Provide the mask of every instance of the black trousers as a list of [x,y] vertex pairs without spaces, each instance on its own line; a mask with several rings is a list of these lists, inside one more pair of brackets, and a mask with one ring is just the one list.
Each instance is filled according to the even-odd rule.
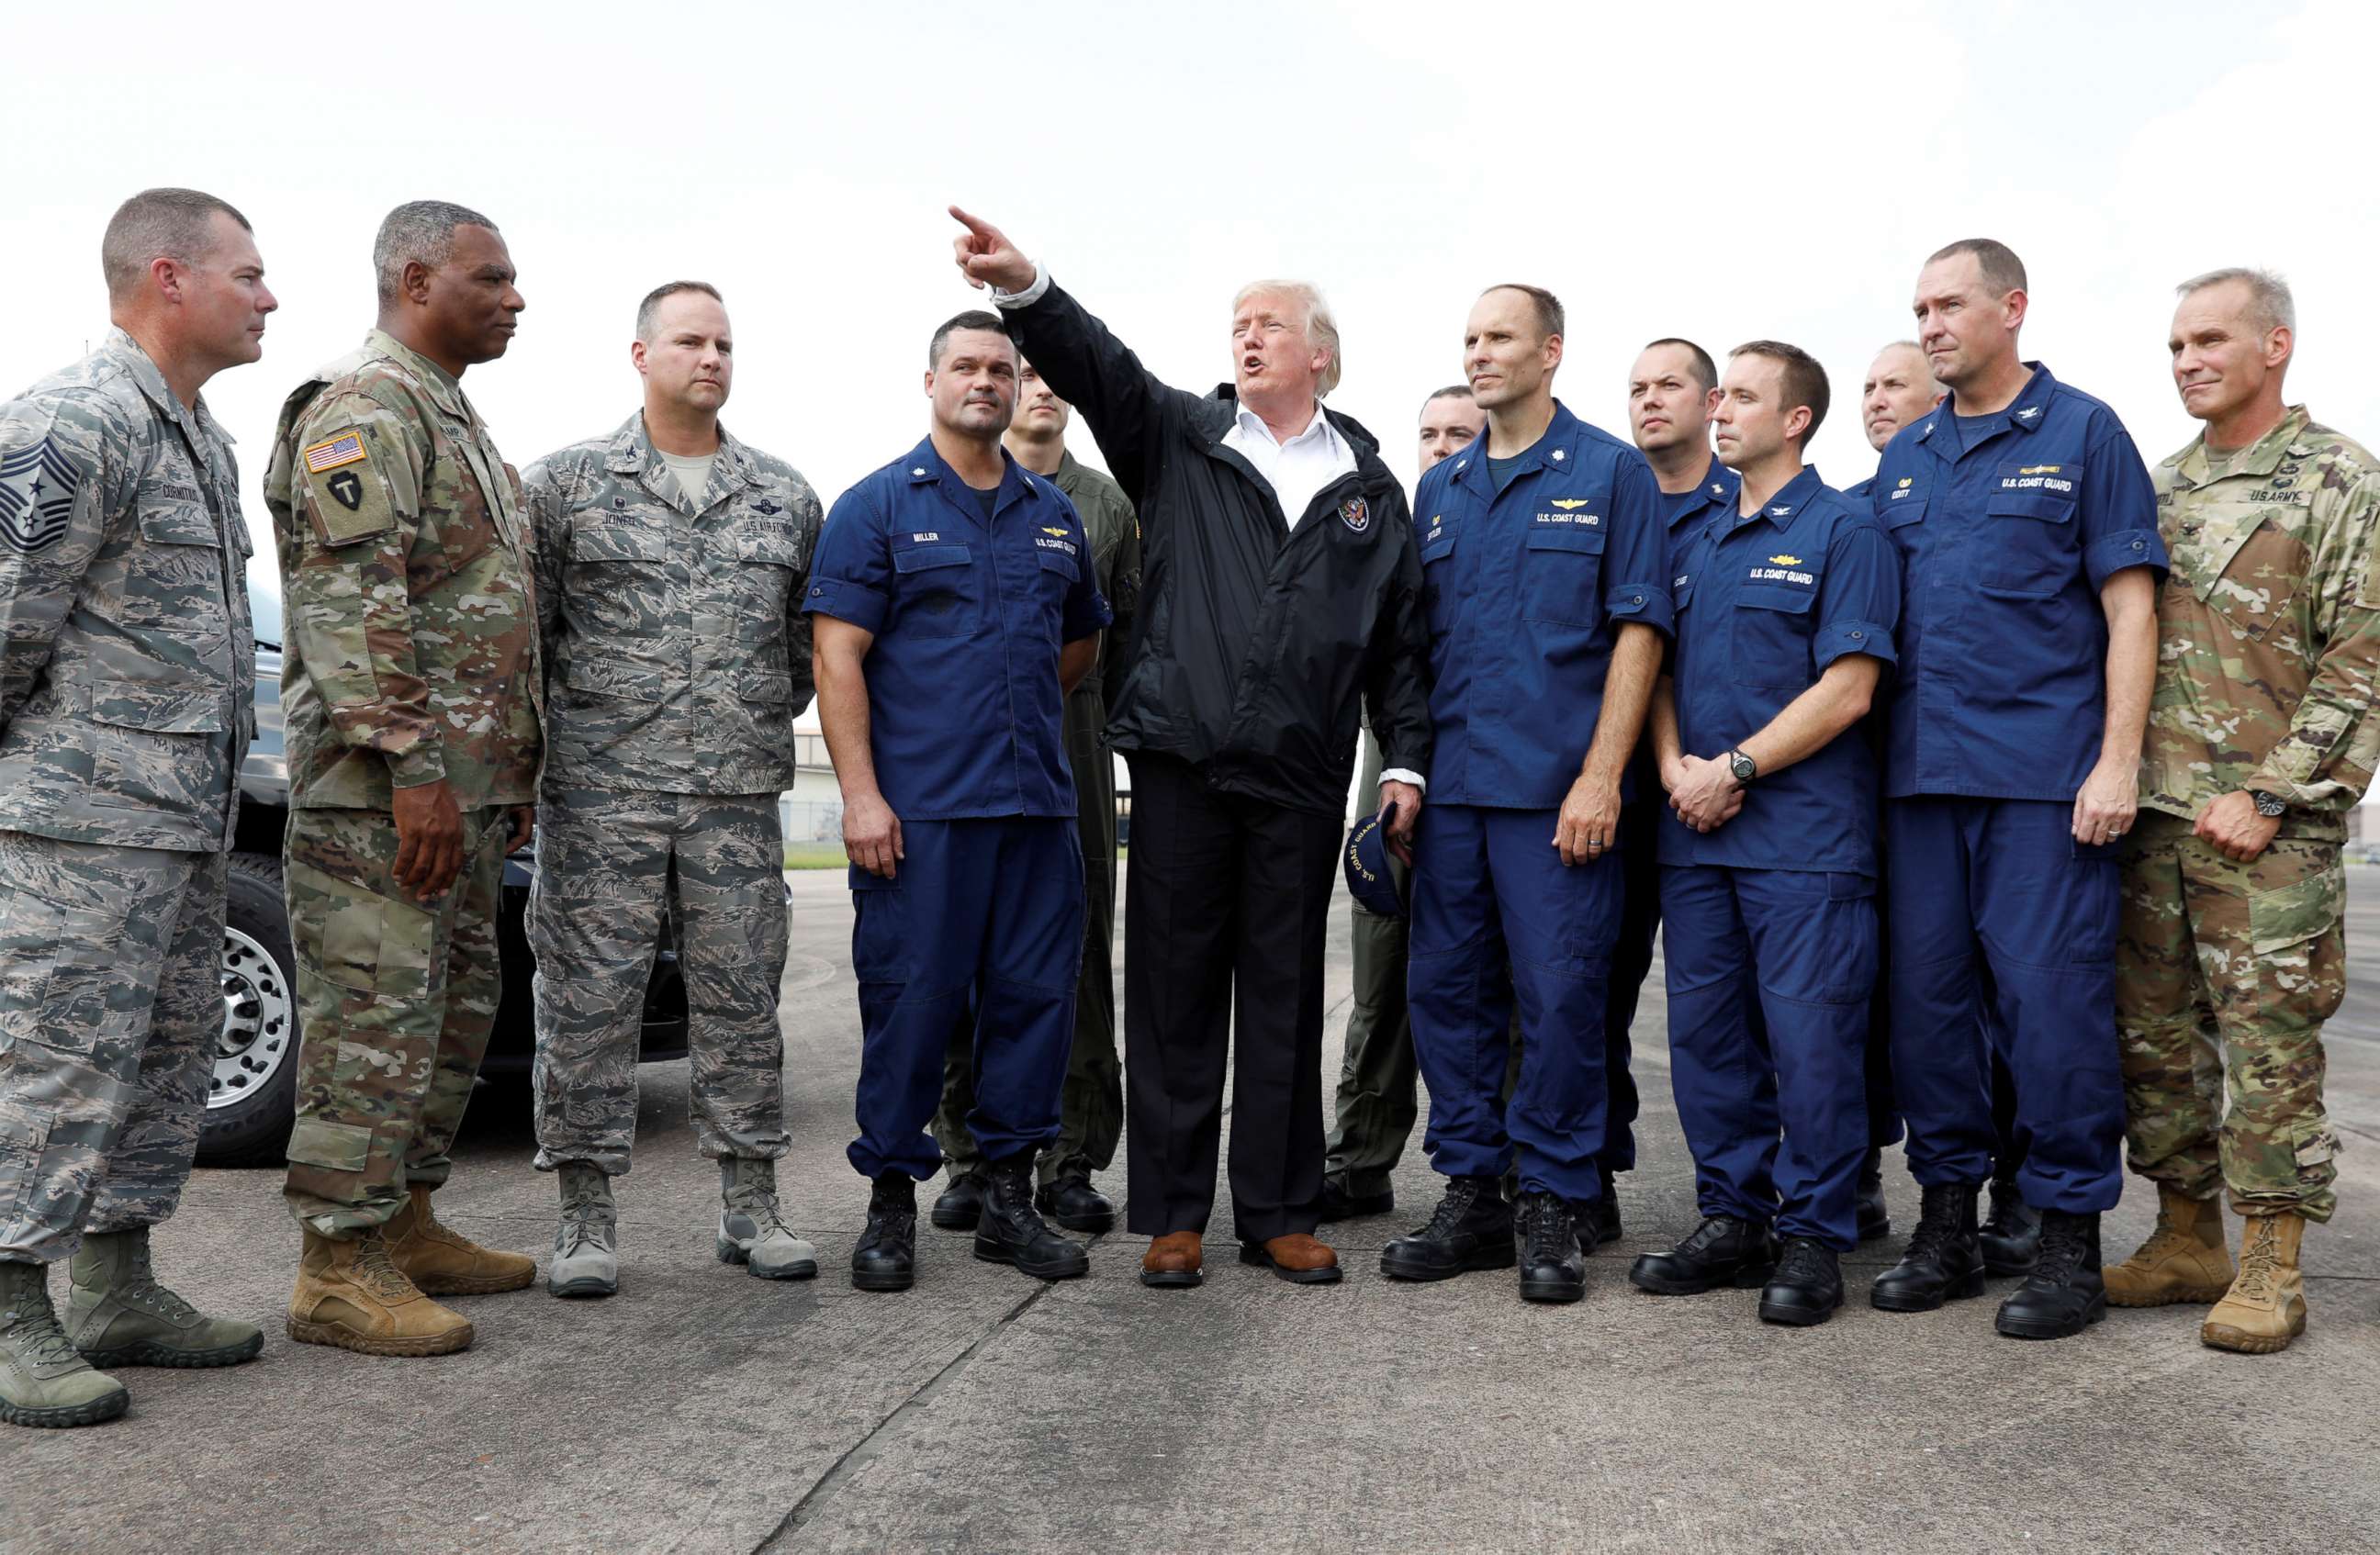
[[1230,1178],[1237,1236],[1249,1242],[1316,1229],[1325,1153],[1321,1055],[1327,926],[1342,828],[1341,819],[1213,791],[1191,765],[1169,756],[1126,752],[1133,785],[1125,922],[1125,1047],[1129,1230],[1142,1236],[1207,1230],[1214,1197],[1227,1058],[1232,1062]]

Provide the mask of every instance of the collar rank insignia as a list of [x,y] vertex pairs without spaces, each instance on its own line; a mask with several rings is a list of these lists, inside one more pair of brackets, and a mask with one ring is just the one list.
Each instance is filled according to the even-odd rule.
[[1551,451],[1550,457],[1557,462],[1562,461],[1566,455],[1566,450],[1556,449]]
[[1361,534],[1368,528],[1370,516],[1367,505],[1364,498],[1357,496],[1349,499],[1342,504],[1339,510],[1339,515],[1344,524],[1353,532]]
[[2016,412],[2016,418],[2021,421],[2028,421],[2041,415],[2041,406],[2031,406]]
[[1585,499],[1553,499],[1549,504],[1555,508],[1565,511],[1572,511],[1585,505],[1588,500]]
[[1791,506],[1777,506],[1769,509],[1770,516],[1779,518],[1790,516],[1793,510]]
[[1721,484],[1714,483],[1710,488],[1712,496],[1716,498],[1724,496],[1724,488]]
[[63,537],[68,530],[80,476],[79,471],[47,436],[40,443],[0,455],[0,546],[26,554],[44,549]]

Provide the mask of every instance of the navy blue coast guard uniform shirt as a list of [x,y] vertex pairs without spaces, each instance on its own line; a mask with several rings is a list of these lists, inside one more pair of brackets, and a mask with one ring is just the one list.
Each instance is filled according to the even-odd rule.
[[1894,798],[1928,794],[2070,802],[2097,759],[2104,733],[2106,623],[2097,591],[2117,571],[2148,565],[2161,579],[2167,565],[2151,480],[2132,440],[2108,406],[2058,381],[2037,362],[2023,390],[2006,409],[1962,429],[1949,400],[1895,436],[1884,452],[1869,500],[1904,561],[1905,593],[1886,742],[1886,794]]
[[[1671,579],[1677,620],[1673,688],[1683,751],[1712,757],[1757,733],[1845,654],[1864,654],[1891,665],[1901,590],[1900,565],[1891,544],[1874,519],[1823,485],[1815,467],[1806,467],[1749,518],[1732,502],[1694,523],[1695,509],[1680,511],[1670,535]],[[1877,773],[1869,742],[1853,729],[1791,766],[1755,778],[1739,814],[1712,832],[1699,835],[1672,813],[1665,817],[1659,842],[1661,862],[1876,875]]]
[[1003,452],[1005,471],[989,522],[978,495],[950,469],[927,439],[905,456],[863,477],[836,501],[821,532],[805,609],[849,622],[875,634],[866,663],[872,753],[880,792],[903,820],[1076,815],[1076,801],[1062,739],[1062,695],[1055,669],[1062,647],[1104,629],[1112,614],[1097,588],[1089,545],[1076,510],[1054,484],[1022,468]]
[[1668,634],[1672,624],[1661,548],[1660,493],[1639,452],[1583,422],[1558,404],[1550,426],[1498,492],[1488,468],[1486,434],[1424,474],[1415,504],[1435,681],[1428,706],[1437,738],[1428,777],[1430,802],[1525,809],[1557,809],[1577,778],[1595,729],[1612,646],[1621,623],[1638,621]]

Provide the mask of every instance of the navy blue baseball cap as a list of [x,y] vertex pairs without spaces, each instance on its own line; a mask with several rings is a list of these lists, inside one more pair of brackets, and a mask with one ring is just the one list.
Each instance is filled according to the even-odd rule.
[[1388,847],[1388,826],[1396,819],[1397,808],[1392,802],[1385,811],[1365,817],[1351,830],[1343,854],[1344,874],[1352,898],[1367,910],[1384,917],[1404,917],[1407,911],[1405,897],[1410,876],[1404,865],[1393,858]]

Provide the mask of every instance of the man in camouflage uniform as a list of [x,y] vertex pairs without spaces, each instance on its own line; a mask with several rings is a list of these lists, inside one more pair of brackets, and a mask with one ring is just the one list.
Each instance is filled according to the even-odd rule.
[[[2270,272],[2226,269],[2184,283],[2169,341],[2181,402],[2205,430],[2154,473],[2171,572],[2159,601],[2159,662],[2143,762],[2140,819],[2126,852],[2117,987],[2131,1168],[2156,1183],[2161,1209],[2156,1232],[2106,1280],[2108,1300],[2129,1306],[2216,1302],[2200,1332],[2204,1344],[2248,1354],[2279,1351],[2306,1326],[2298,1250],[2305,1224],[2331,1219],[2338,1138],[2324,1108],[2322,1027],[2343,998],[2344,820],[2373,779],[2380,727],[2371,711],[2380,657],[2380,588],[2374,537],[2380,525],[2380,467],[2362,446],[2285,403],[2282,382],[2294,347],[2293,304],[2286,285]],[[2246,1228],[2235,1279],[2217,1200],[2225,1187]]]
[[[1072,408],[1020,359],[1017,411],[1002,444],[1023,467],[1048,477],[1076,506],[1092,548],[1096,583],[1115,614],[1094,666],[1065,701],[1062,732],[1076,790],[1078,832],[1085,870],[1086,945],[1077,989],[1075,1029],[1062,1096],[1060,1135],[1039,1158],[1037,1208],[1065,1229],[1102,1233],[1113,1228],[1114,1205],[1090,1184],[1091,1174],[1111,1166],[1123,1127],[1122,1071],[1116,1043],[1112,959],[1117,833],[1112,757],[1099,737],[1110,709],[1105,687],[1118,684],[1139,585],[1140,538],[1133,504],[1111,477],[1082,464],[1063,445]],[[964,1120],[974,1105],[972,1032],[955,1031],[945,1061],[943,1093],[932,1129],[944,1155],[951,1187],[932,1207],[931,1221],[944,1229],[973,1230],[979,1222],[986,1184],[981,1155]]]
[[724,1203],[713,1246],[718,1257],[768,1279],[815,1275],[816,1251],[779,1219],[773,1165],[786,1152],[777,995],[788,948],[778,794],[795,780],[794,719],[812,697],[809,621],[800,609],[823,510],[793,466],[736,440],[718,422],[732,384],[733,344],[723,303],[708,283],[678,281],[656,289],[639,306],[632,358],[644,380],[644,408],[608,436],[572,445],[531,465],[524,479],[537,542],[539,621],[550,674],[550,739],[528,932],[536,958],[538,1168],[558,1171],[564,1210],[548,1284],[554,1296],[608,1296],[617,1290],[616,1223],[609,1178],[630,1170],[643,997],[658,937],[674,907],[688,1002],[697,1146],[720,1163]]
[[[98,351],[0,406],[0,1421],[49,1428],[93,1424],[123,1414],[129,1393],[96,1365],[224,1366],[254,1357],[263,1338],[255,1325],[203,1317],[152,1276],[148,1232],[174,1212],[192,1162],[223,1018],[220,986],[226,864],[237,809],[235,777],[253,731],[253,645],[243,563],[250,553],[230,442],[198,393],[217,370],[259,359],[265,316],[275,308],[247,221],[226,203],[193,190],[151,189],[118,209],[102,242],[114,327]],[[69,1260],[70,1290],[63,1331],[46,1286],[49,1264]]]
[[471,1343],[472,1324],[429,1297],[524,1288],[535,1279],[533,1259],[480,1248],[436,1222],[429,1199],[452,1170],[448,1154],[482,1058],[501,991],[495,917],[504,856],[528,840],[540,753],[539,645],[527,531],[515,476],[458,384],[466,368],[504,355],[524,304],[505,245],[489,219],[458,206],[420,200],[392,211],[373,246],[381,316],[360,349],[322,369],[293,392],[282,412],[265,491],[275,524],[285,603],[284,704],[292,810],[285,840],[286,885],[303,1031],[285,1197],[305,1235],[287,1323],[291,1339],[390,1356],[448,1354]]

